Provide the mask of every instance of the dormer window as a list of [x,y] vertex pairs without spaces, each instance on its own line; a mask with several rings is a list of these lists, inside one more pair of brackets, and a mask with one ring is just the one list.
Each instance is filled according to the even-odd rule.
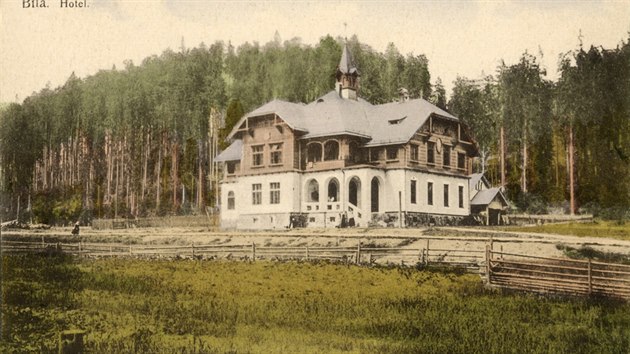
[[402,123],[407,117],[408,116],[404,116],[404,117],[397,119],[388,120],[389,125],[397,125]]

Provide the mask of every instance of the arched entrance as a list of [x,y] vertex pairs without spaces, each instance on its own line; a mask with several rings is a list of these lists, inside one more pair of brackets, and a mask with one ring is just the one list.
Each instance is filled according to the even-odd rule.
[[330,202],[338,202],[339,200],[339,184],[337,178],[333,178],[329,181],[328,186],[328,190],[327,194],[328,198],[327,201]]
[[377,177],[374,177],[371,182],[371,212],[379,212],[379,199],[380,187],[380,183]]
[[360,207],[360,202],[361,202],[360,198],[361,190],[361,183],[358,177],[354,177],[350,180],[348,188],[348,202],[353,205],[357,207]]

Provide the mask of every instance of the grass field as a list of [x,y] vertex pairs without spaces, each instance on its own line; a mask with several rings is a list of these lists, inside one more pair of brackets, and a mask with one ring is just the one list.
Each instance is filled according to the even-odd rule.
[[600,220],[588,223],[576,223],[554,224],[547,224],[534,226],[518,227],[514,226],[501,228],[502,230],[520,232],[550,233],[552,234],[571,235],[583,237],[599,237],[612,238],[624,240],[630,240],[630,223],[622,223],[614,221],[609,221]]
[[622,353],[630,349],[630,304],[600,300],[550,298],[485,290],[478,275],[451,270],[376,267],[372,268],[341,264],[288,262],[166,261],[127,259],[80,259],[59,255],[15,255],[2,258],[2,326],[0,352],[55,351],[57,332],[68,329],[86,329],[86,349],[92,352],[113,353],[125,352],[236,353],[317,353],[355,352],[368,353],[497,353],[520,352],[587,353],[595,352]]

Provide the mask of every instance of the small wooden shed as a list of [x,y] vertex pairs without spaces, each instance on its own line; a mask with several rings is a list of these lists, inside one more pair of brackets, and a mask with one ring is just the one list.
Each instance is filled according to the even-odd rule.
[[469,182],[471,214],[479,219],[485,225],[499,225],[503,224],[503,218],[509,205],[508,200],[502,192],[501,188],[497,187],[491,187],[486,178],[481,174],[472,174]]

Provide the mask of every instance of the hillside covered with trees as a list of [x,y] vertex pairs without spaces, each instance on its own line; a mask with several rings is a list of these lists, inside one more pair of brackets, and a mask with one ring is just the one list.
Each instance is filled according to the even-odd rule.
[[[211,160],[225,145],[224,137],[244,113],[274,98],[297,102],[309,102],[333,88],[335,71],[343,41],[326,35],[315,46],[305,45],[297,39],[283,42],[277,37],[265,45],[246,43],[237,48],[223,42],[172,51],[146,58],[139,65],[127,61],[123,69],[104,70],[83,79],[72,74],[61,88],[46,87],[18,104],[5,105],[0,114],[0,158],[3,218],[14,218],[19,209],[21,217],[44,223],[65,223],[79,219],[146,216],[201,212],[216,199],[216,168]],[[623,210],[630,208],[630,46],[627,41],[614,50],[595,48],[568,53],[561,63],[561,78],[556,82],[549,82],[534,56],[525,53],[518,63],[499,66],[496,75],[479,80],[457,79],[449,104],[439,78],[432,87],[428,59],[423,55],[402,55],[392,43],[383,54],[353,38],[347,41],[361,71],[361,96],[374,104],[394,100],[400,87],[406,87],[413,98],[423,97],[463,118],[479,143],[481,154],[479,166],[498,185],[502,175],[511,198],[521,207],[542,211],[546,205],[570,200],[570,171],[574,171],[576,205]],[[501,155],[506,169],[501,173]],[[569,158],[572,145],[574,160]]]

